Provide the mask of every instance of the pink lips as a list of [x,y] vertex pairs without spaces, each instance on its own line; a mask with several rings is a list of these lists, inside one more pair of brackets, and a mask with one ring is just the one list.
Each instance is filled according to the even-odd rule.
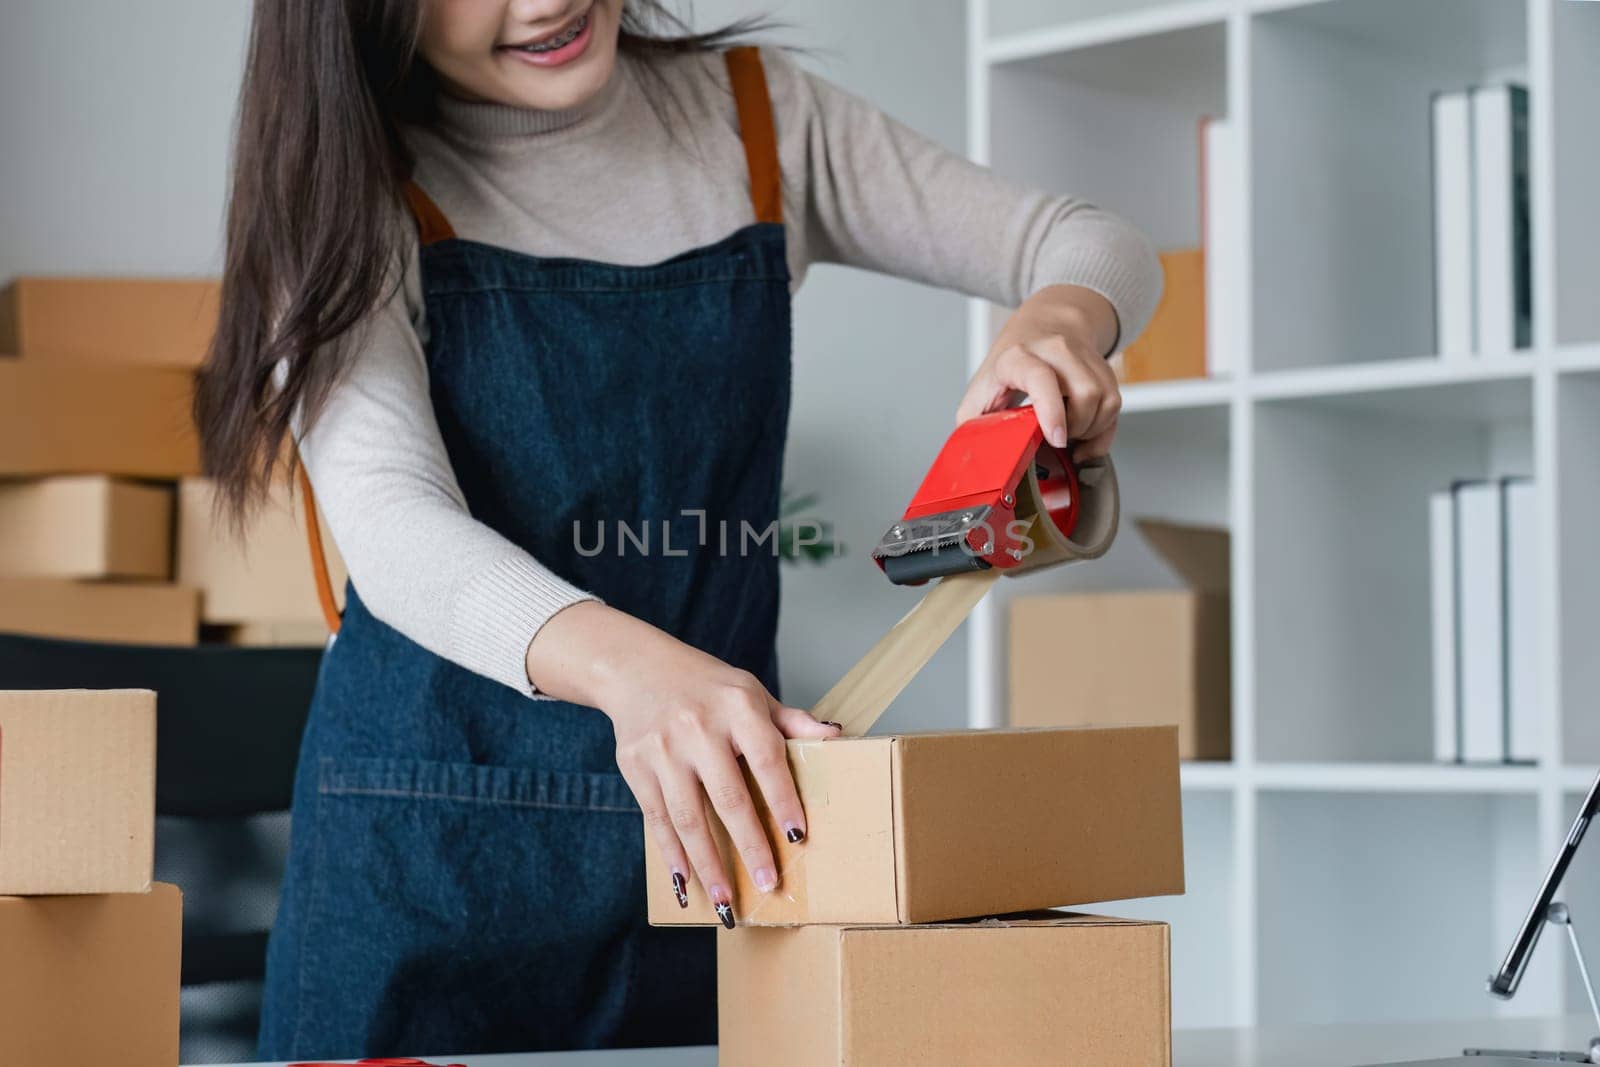
[[532,65],[546,68],[560,66],[573,61],[579,57],[586,51],[593,36],[593,20],[592,11],[585,15],[585,23],[581,31],[569,42],[559,48],[542,52],[531,52],[515,47],[502,47],[500,51]]

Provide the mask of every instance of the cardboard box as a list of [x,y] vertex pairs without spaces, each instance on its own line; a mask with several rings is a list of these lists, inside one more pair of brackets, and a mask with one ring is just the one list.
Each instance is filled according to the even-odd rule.
[[[314,581],[300,495],[281,485],[254,514],[243,542],[214,518],[214,491],[210,480],[188,478],[178,488],[177,581],[200,590],[202,621],[212,624],[269,623],[321,624],[323,619]],[[347,573],[324,523],[323,543],[336,596],[342,592]]]
[[173,480],[200,472],[200,450],[191,415],[193,380],[189,371],[97,364],[68,364],[0,358],[0,476],[92,473]]
[[[151,886],[155,792],[156,695],[148,690],[0,690],[0,895],[143,893]],[[7,949],[0,957],[12,956],[11,945],[0,939]]]
[[[788,843],[765,809],[761,812],[778,864],[781,885],[769,895],[757,891],[716,820],[712,820],[733,886],[733,907],[738,922],[761,925],[820,923],[921,923],[1073,904],[1182,893],[1184,885],[1176,730],[1169,726],[944,732],[789,742],[789,760],[807,817],[808,837],[801,844]],[[718,920],[698,880],[691,885],[689,908],[678,908],[668,872],[653,844],[645,849],[649,919],[657,925],[712,925]]]
[[217,326],[221,286],[213,279],[100,278],[24,277],[0,291],[0,352],[32,356],[197,368],[201,365]]
[[1186,590],[1016,596],[1010,603],[1010,722],[1017,726],[1164,721],[1178,725],[1180,756],[1185,759],[1224,760],[1231,758],[1231,655],[1229,591],[1229,537],[1225,530],[1140,520],[1140,532],[1190,586]]
[[199,628],[199,601],[195,590],[179,586],[138,582],[78,582],[58,579],[0,578],[0,632],[75,640],[157,645],[196,645]]
[[149,893],[88,896],[0,898],[0,1064],[21,1067],[176,1067],[179,1055],[179,1033],[182,897],[176,885],[156,884]]
[[1205,377],[1207,373],[1205,342],[1205,273],[1203,252],[1200,248],[1160,253],[1165,280],[1163,294],[1152,319],[1142,334],[1122,352],[1122,380],[1127,383]]
[[794,1067],[907,1064],[929,1067],[983,1064],[1166,1067],[1170,1064],[1169,930],[1166,924],[1050,913],[1040,916],[921,926],[744,929],[718,932],[719,1054],[723,1063]]
[[50,478],[37,481],[0,483],[0,575],[29,577],[169,579],[171,572],[173,492],[169,486],[131,483],[102,476],[87,475]]

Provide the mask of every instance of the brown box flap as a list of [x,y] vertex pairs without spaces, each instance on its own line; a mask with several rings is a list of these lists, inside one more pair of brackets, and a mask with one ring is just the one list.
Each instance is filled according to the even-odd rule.
[[1047,906],[1069,905],[1184,892],[1184,880],[1177,728],[1168,725],[997,730],[895,736],[896,864],[900,882],[899,920],[911,923]]
[[1230,536],[1226,529],[1144,518],[1136,520],[1136,526],[1149,544],[1179,575],[1191,587],[1206,592],[1227,593],[1230,585]]

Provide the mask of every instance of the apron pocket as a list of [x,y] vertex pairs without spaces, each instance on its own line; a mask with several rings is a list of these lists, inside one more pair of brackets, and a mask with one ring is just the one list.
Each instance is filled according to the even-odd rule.
[[304,923],[299,984],[299,1048],[318,1047],[342,1055],[415,1054],[418,1050],[491,1051],[483,1042],[507,1049],[571,1048],[609,1043],[624,1021],[636,933],[643,927],[642,825],[637,806],[621,775],[402,759],[329,757],[319,761],[313,835],[316,858]]

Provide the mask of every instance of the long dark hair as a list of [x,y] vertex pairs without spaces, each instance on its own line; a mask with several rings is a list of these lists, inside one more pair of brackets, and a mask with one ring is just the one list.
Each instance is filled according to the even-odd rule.
[[[417,51],[422,0],[256,0],[237,117],[220,320],[198,383],[194,405],[207,471],[219,483],[219,505],[238,523],[261,495],[287,453],[284,447],[295,411],[309,427],[351,355],[361,321],[400,284],[393,271],[405,248],[392,223],[414,161],[400,134],[401,125],[429,120],[439,92],[436,77]],[[661,55],[721,49],[775,25],[767,20],[747,19],[701,34],[659,0],[624,0],[619,47],[624,52]],[[274,372],[280,361],[287,372],[279,385]]]

